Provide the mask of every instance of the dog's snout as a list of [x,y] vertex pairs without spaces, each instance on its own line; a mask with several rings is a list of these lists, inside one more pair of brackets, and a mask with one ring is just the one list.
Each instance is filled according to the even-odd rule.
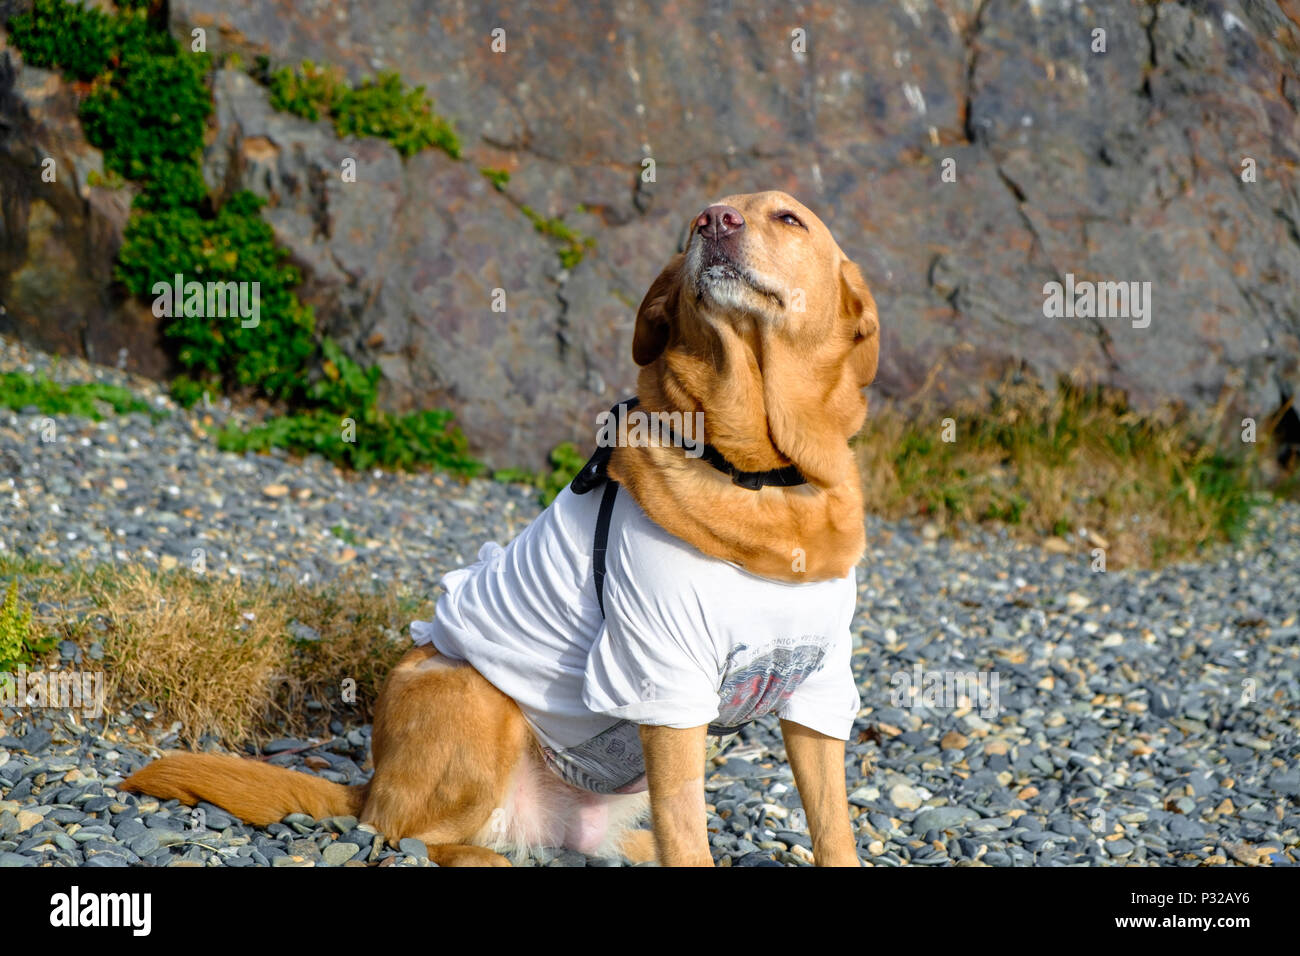
[[696,230],[703,236],[711,240],[719,240],[733,236],[744,228],[745,221],[740,211],[730,205],[716,204],[706,207],[695,221]]

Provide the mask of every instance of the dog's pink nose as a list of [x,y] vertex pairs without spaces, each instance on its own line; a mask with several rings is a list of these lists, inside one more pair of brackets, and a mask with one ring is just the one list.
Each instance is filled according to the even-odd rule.
[[695,225],[700,234],[711,240],[717,240],[729,237],[743,229],[745,221],[741,213],[732,206],[721,204],[708,206],[697,218]]

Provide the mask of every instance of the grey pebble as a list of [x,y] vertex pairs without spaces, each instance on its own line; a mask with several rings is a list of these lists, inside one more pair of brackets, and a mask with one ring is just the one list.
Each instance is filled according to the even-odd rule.
[[409,837],[399,840],[398,847],[402,853],[422,860],[428,858],[428,852],[425,844],[421,841],[414,838]]
[[964,807],[939,807],[924,809],[918,812],[911,825],[914,833],[923,833],[930,830],[941,830],[959,827],[971,821],[980,819],[977,812]]
[[322,856],[325,863],[334,866],[340,866],[357,856],[361,852],[361,848],[358,844],[339,841],[330,843],[323,851]]

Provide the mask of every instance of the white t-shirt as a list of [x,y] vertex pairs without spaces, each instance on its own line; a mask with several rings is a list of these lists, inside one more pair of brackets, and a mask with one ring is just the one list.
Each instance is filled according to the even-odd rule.
[[581,496],[566,487],[549,507],[504,549],[495,542],[484,544],[474,565],[445,574],[433,621],[411,623],[415,644],[432,643],[441,654],[468,661],[491,683],[518,703],[553,769],[575,786],[605,794],[645,789],[638,724],[691,728],[706,723],[719,735],[770,712],[838,739],[847,739],[861,703],[850,667],[850,626],[856,599],[856,572],[841,579],[794,584],[758,577],[727,561],[710,557],[655,525],[625,488],[619,488],[609,527],[603,618],[595,593],[591,550],[603,485]]

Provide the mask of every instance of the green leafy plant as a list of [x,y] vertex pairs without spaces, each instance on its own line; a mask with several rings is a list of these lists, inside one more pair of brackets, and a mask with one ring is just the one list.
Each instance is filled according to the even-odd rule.
[[322,67],[310,61],[304,61],[297,69],[286,67],[270,74],[269,84],[270,102],[275,109],[317,122],[324,116],[330,115],[347,85],[341,71],[336,68]]
[[50,380],[43,375],[32,375],[21,372],[0,373],[0,405],[17,410],[35,406],[42,414],[78,416],[102,421],[107,410],[120,415],[143,412],[156,420],[167,414],[137,398],[125,388],[104,383],[62,384]]
[[491,167],[480,167],[479,171],[493,186],[498,191],[504,191],[505,187],[509,182],[511,177],[509,171],[503,169]]
[[395,416],[378,408],[379,368],[362,369],[330,338],[322,342],[324,377],[309,390],[316,408],[279,416],[245,431],[229,425],[217,433],[218,447],[234,452],[265,451],[277,446],[302,454],[316,453],[336,463],[360,470],[376,466],[409,469],[428,465],[464,477],[478,476],[484,466],[469,454],[467,441],[447,410],[426,410]]
[[397,73],[382,73],[372,82],[366,82],[344,93],[335,109],[335,125],[340,135],[374,136],[386,139],[405,157],[429,147],[437,147],[454,158],[459,158],[461,151],[459,140],[450,122],[433,113],[431,101],[426,97],[422,86],[407,90]]
[[184,374],[179,374],[169,384],[169,391],[174,401],[184,408],[191,408],[203,399],[205,393],[211,396],[221,394],[220,382],[212,378],[204,379],[196,379]]
[[461,144],[450,121],[435,113],[423,87],[406,88],[397,72],[382,72],[374,79],[351,86],[337,69],[325,68],[306,60],[297,68],[286,67],[272,73],[269,80],[272,106],[313,121],[329,116],[339,136],[370,136],[387,140],[404,156],[410,156],[426,148],[437,147],[457,159],[461,154]]
[[0,605],[0,674],[13,670],[19,665],[29,665],[52,648],[54,641],[52,637],[38,638],[31,631],[32,610],[25,606],[18,593],[18,578],[12,578],[9,583],[4,601]]
[[573,268],[581,261],[588,250],[595,247],[595,237],[584,236],[565,223],[562,218],[546,218],[527,205],[520,205],[520,210],[531,223],[538,233],[562,240],[562,244],[559,251],[559,256],[562,266],[567,269]]
[[381,370],[376,366],[364,369],[349,357],[336,342],[327,338],[321,343],[324,360],[322,364],[323,378],[311,388],[311,396],[317,404],[326,409],[355,416],[364,421],[374,421],[377,415],[378,383],[381,377]]
[[144,9],[120,9],[116,16],[87,4],[69,3],[64,0],[34,0],[30,10],[11,17],[7,25],[14,42],[30,65],[59,70],[69,78],[82,81],[94,80],[130,54],[173,55],[177,50],[175,42],[166,31],[154,28]]
[[264,201],[245,190],[234,195],[211,219],[194,207],[178,206],[132,217],[127,227],[115,275],[135,295],[151,297],[155,283],[181,273],[187,281],[258,283],[259,323],[247,329],[239,317],[174,315],[163,331],[188,374],[216,378],[230,386],[259,389],[271,397],[297,402],[306,399],[306,370],[317,352],[313,312],[299,300],[294,290],[301,277],[297,269],[287,263],[288,253],[276,243],[272,229],[256,212]]
[[81,107],[82,122],[89,142],[103,149],[106,169],[143,185],[142,205],[155,209],[195,205],[207,194],[199,168],[205,126],[212,104],[204,80],[208,67],[206,54],[160,55],[156,53],[132,52],[111,72],[108,82],[99,84]]
[[103,173],[93,169],[87,173],[86,182],[90,187],[109,189],[120,189],[125,187],[126,181],[121,175],[110,170]]
[[45,69],[57,69],[73,79],[88,81],[107,70],[116,49],[116,34],[114,18],[96,9],[59,0],[35,0],[31,9],[9,19],[8,26],[13,40],[28,64]]
[[245,430],[228,425],[215,435],[221,450],[241,453],[250,451],[263,452],[277,446],[302,455],[315,453],[346,467],[361,470],[377,466],[408,470],[423,466],[432,467],[466,478],[480,475],[484,467],[469,454],[466,438],[452,422],[452,414],[445,410],[426,410],[398,416],[376,411],[371,422],[354,421],[354,440],[347,440],[348,421],[337,412],[314,410],[309,412],[286,414]]

